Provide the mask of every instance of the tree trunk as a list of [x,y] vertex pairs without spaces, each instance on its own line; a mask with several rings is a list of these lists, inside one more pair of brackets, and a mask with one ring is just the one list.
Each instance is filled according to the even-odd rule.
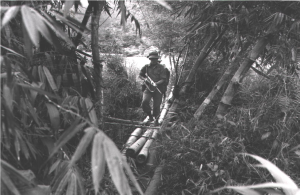
[[102,73],[103,67],[103,61],[100,60],[100,52],[98,42],[98,35],[99,23],[101,12],[105,3],[105,1],[97,1],[93,2],[91,1],[88,3],[92,4],[93,8],[92,22],[91,41],[91,45],[93,58],[94,70],[94,76],[96,92],[96,99],[98,103],[100,105],[96,107],[97,112],[98,110],[100,124],[103,125],[103,87],[102,89],[103,83]]
[[249,58],[246,58],[233,77],[226,90],[219,104],[218,108],[216,112],[216,116],[220,119],[222,119],[228,111],[228,110],[231,106],[231,104],[232,100],[238,89],[238,88],[244,77],[247,72],[258,57],[261,52],[263,51],[269,40],[268,37],[264,37],[260,39],[259,39],[254,47],[251,52]]
[[189,87],[190,87],[195,77],[196,71],[197,70],[208,55],[212,49],[221,38],[223,34],[224,34],[228,27],[226,26],[217,38],[215,37],[217,36],[216,34],[212,34],[210,38],[202,49],[197,59],[185,81],[180,91],[180,95],[184,95]]
[[[90,3],[87,8],[83,19],[81,25],[80,30],[83,31],[84,31],[84,27],[86,27],[88,21],[93,10],[92,11],[92,6]],[[78,32],[78,33],[74,41],[74,44],[76,48],[79,44],[82,37],[82,33]]]
[[[211,102],[215,96],[222,87],[225,84],[231,79],[239,67],[239,62],[240,62],[242,58],[241,55],[238,55],[231,63],[227,68],[225,72],[209,94],[197,110],[194,115],[194,118],[198,120],[202,117],[201,116],[205,110],[205,109]],[[238,53],[242,54],[245,52],[250,45],[250,43],[246,43],[242,50]]]

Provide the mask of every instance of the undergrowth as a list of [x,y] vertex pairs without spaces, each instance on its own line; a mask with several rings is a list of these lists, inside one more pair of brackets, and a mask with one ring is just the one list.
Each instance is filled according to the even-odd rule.
[[[248,153],[257,155],[269,160],[293,179],[298,186],[300,182],[300,153],[299,149],[300,137],[299,131],[300,123],[300,97],[299,78],[294,75],[270,75],[270,79],[250,76],[245,78],[240,91],[234,98],[234,104],[224,121],[218,121],[213,117],[219,101],[214,100],[212,105],[208,108],[201,120],[198,121],[196,127],[191,127],[188,122],[197,106],[193,104],[196,100],[192,99],[181,101],[180,107],[186,109],[181,109],[170,133],[164,141],[162,158],[166,159],[166,164],[163,175],[163,184],[161,187],[162,194],[203,194],[220,187],[231,185],[251,185],[273,180],[270,174],[265,170],[252,166],[257,163],[252,159],[241,154]],[[224,190],[218,194],[235,194],[230,190]]]

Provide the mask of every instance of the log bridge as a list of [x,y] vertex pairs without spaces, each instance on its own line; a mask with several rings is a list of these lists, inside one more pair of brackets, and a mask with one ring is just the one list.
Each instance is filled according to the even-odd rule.
[[105,122],[108,124],[115,124],[135,127],[127,141],[123,146],[122,150],[121,150],[123,158],[125,158],[130,165],[136,169],[132,171],[138,175],[143,175],[143,179],[137,179],[138,182],[143,190],[145,195],[154,195],[158,194],[158,190],[161,184],[162,180],[162,173],[164,166],[164,160],[159,158],[158,154],[162,153],[162,140],[164,136],[162,136],[170,124],[170,122],[176,115],[176,109],[178,104],[178,100],[173,96],[173,87],[170,94],[164,103],[158,121],[159,126],[154,126],[150,124],[150,126],[146,126],[144,125],[148,118],[146,118],[143,122],[139,121],[134,121],[128,120],[118,119],[111,117],[105,117],[109,121],[114,121],[112,122]]

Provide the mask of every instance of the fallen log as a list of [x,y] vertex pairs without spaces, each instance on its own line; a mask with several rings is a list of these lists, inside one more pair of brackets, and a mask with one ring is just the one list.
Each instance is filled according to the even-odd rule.
[[147,141],[141,150],[136,159],[137,162],[141,164],[145,162],[146,162],[148,156],[149,150],[150,147],[153,141],[155,141],[156,137],[157,139],[157,134],[158,134],[157,130],[154,130],[152,136]]
[[124,149],[122,151],[122,155],[125,156],[126,156],[126,150],[137,140],[138,136],[142,133],[142,129],[140,128],[136,128],[131,134],[129,138],[125,144]]
[[144,195],[153,195],[157,194],[158,189],[161,182],[161,177],[164,165],[164,161],[162,161],[160,165],[156,168],[153,176],[146,190]]
[[126,155],[131,157],[134,158],[138,151],[143,147],[146,142],[148,137],[150,137],[153,131],[152,129],[147,129],[147,131],[143,134],[141,138],[140,138],[126,150]]

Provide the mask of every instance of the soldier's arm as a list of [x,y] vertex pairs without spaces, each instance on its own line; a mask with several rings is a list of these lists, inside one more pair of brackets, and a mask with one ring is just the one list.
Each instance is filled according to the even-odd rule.
[[167,76],[166,73],[165,69],[164,68],[161,72],[160,77],[161,79],[155,83],[158,85],[165,83],[166,81]]
[[139,77],[141,80],[145,80],[146,78],[146,66],[144,66],[141,70],[139,76]]

